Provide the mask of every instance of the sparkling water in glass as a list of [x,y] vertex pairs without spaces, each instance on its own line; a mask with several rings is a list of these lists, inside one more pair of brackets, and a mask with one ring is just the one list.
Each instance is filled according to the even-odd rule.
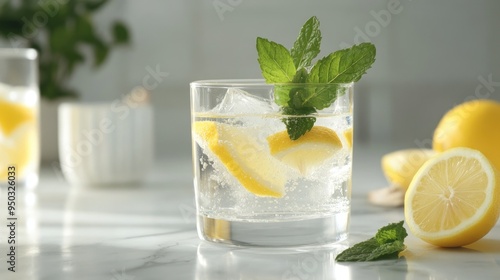
[[[200,238],[213,242],[237,245],[277,247],[329,244],[346,239],[348,234],[351,195],[353,107],[352,98],[353,84],[293,84],[271,85],[259,80],[215,80],[211,81],[199,81],[191,83],[191,113],[194,178],[197,212],[197,225]],[[310,92],[328,92],[334,101],[330,106],[307,115],[285,115],[278,104],[286,104],[281,93],[296,90]],[[315,120],[313,129],[297,140],[290,140],[286,130],[286,122],[302,121]],[[328,139],[338,140],[334,146]]]

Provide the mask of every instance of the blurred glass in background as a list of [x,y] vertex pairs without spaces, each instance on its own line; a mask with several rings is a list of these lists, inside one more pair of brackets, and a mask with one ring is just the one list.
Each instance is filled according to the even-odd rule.
[[33,49],[0,49],[0,184],[8,184],[25,185],[29,188],[33,187],[38,183],[39,153],[39,98],[38,81],[37,52]]

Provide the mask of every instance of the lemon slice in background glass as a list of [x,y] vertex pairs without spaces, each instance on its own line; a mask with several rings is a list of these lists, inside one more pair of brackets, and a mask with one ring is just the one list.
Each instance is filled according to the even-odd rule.
[[16,165],[17,177],[22,178],[25,168],[37,157],[32,155],[38,151],[35,145],[38,145],[37,138],[37,132],[35,118],[35,113],[34,109],[26,106],[8,101],[0,98],[0,180],[6,181],[8,176],[7,170],[8,166]]
[[0,129],[3,135],[8,136],[12,134],[18,127],[24,123],[28,122],[32,122],[34,119],[34,110],[28,107],[21,104],[14,103],[0,98]]

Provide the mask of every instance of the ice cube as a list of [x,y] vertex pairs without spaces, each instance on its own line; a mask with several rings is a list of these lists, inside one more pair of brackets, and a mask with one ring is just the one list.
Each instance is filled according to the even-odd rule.
[[15,103],[21,104],[32,107],[38,103],[39,95],[37,87],[31,87],[11,86],[7,84],[0,83],[0,99]]
[[263,98],[256,96],[237,88],[229,88],[226,93],[223,99],[211,112],[218,114],[228,115],[243,114],[267,114],[271,113],[275,111],[275,109],[272,105],[272,100],[271,98],[267,100]]

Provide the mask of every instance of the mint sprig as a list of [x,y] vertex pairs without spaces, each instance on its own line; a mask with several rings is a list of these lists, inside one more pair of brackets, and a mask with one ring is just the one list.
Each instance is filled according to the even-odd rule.
[[381,228],[374,237],[359,243],[337,255],[336,261],[343,262],[349,262],[372,261],[379,260],[396,259],[399,257],[399,253],[406,249],[404,242],[405,237],[408,235],[403,225],[404,221],[400,221],[399,223],[393,223]]
[[294,63],[297,69],[298,69],[310,66],[313,59],[319,54],[320,50],[321,39],[322,39],[320,30],[319,29],[319,20],[315,17],[311,17],[304,25],[301,29],[300,33],[294,44],[293,48],[291,50],[291,54]]
[[316,118],[309,115],[330,106],[342,92],[339,83],[349,83],[358,81],[361,77],[371,66],[375,60],[376,50],[374,45],[370,43],[363,43],[350,48],[337,51],[321,59],[308,71],[313,59],[319,54],[322,36],[319,27],[319,20],[315,17],[311,17],[302,27],[298,37],[290,51],[280,44],[258,37],[257,44],[258,59],[263,76],[267,83],[275,84],[275,102],[280,106],[284,115],[292,115],[292,117],[282,119],[286,126],[290,139],[295,140],[313,128]]
[[283,46],[277,43],[259,37],[257,40],[257,49],[259,56],[258,60],[264,77],[267,83],[287,83],[291,81],[295,75],[296,69],[292,58],[288,50]]

